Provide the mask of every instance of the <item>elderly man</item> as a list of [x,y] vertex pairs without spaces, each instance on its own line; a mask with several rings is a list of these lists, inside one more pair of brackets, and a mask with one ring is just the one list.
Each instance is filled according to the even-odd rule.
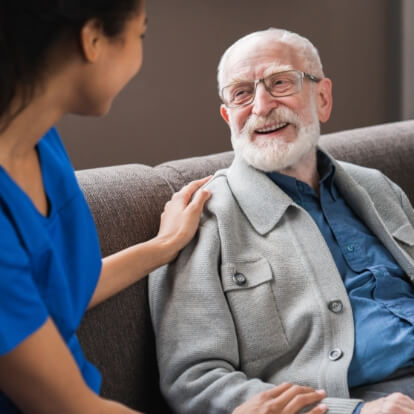
[[[325,77],[317,50],[308,40],[296,34],[276,28],[251,34],[239,40],[225,52],[219,65],[218,82],[222,101],[221,114],[230,127],[235,159],[229,169],[217,172],[208,185],[213,196],[206,206],[198,235],[173,263],[160,269],[150,278],[150,301],[155,332],[163,392],[176,413],[231,413],[238,405],[237,413],[258,413],[267,399],[251,397],[286,381],[325,390],[329,414],[414,413],[414,260],[414,211],[402,190],[378,171],[336,161],[317,147],[320,132],[319,123],[329,120],[332,104],[331,81]],[[279,409],[268,413],[293,412]]]

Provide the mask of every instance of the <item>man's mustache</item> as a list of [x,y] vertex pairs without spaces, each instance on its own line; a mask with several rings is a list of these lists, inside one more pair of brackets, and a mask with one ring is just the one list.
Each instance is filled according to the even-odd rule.
[[301,121],[298,115],[287,107],[279,107],[274,109],[266,116],[259,116],[254,114],[250,115],[245,124],[240,134],[252,134],[255,130],[263,128],[272,124],[289,123],[297,126],[301,124]]

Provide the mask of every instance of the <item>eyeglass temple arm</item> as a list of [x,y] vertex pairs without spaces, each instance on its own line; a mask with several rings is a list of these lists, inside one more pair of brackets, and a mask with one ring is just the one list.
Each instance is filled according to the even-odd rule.
[[317,83],[321,81],[322,79],[318,77],[312,75],[305,72],[303,72],[304,77],[305,77],[311,80],[312,81]]

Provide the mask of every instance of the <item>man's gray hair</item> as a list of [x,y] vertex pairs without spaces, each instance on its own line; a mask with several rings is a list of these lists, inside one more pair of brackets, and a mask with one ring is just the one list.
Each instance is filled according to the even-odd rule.
[[221,91],[223,78],[223,71],[227,60],[234,50],[241,46],[245,41],[256,37],[269,38],[269,39],[280,43],[284,43],[294,48],[298,54],[303,59],[305,71],[317,77],[324,77],[323,69],[319,53],[315,46],[310,41],[310,40],[296,33],[284,29],[272,28],[251,33],[241,38],[234,43],[225,51],[220,60],[218,67],[218,73],[217,77],[219,93]]

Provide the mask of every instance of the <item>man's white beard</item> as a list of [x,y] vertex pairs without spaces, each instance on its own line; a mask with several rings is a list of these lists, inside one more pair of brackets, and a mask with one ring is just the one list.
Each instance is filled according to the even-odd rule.
[[[317,145],[320,135],[320,125],[316,109],[312,99],[311,115],[312,119],[307,125],[291,110],[285,106],[281,106],[275,109],[266,117],[257,116],[252,114],[247,121],[240,133],[233,127],[234,123],[230,122],[231,128],[231,137],[232,145],[236,155],[240,156],[250,165],[259,170],[267,172],[284,170],[296,164]],[[296,128],[297,134],[296,139],[292,142],[285,142],[283,138],[273,139],[263,136],[257,136],[253,142],[252,137],[255,130],[260,129],[269,124],[278,124],[287,122]]]

